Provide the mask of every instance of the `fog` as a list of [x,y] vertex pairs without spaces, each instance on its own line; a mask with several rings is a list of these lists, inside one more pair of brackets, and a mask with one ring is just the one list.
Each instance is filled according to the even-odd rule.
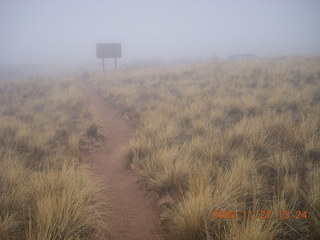
[[186,59],[203,59],[217,56],[223,58],[229,55],[245,53],[250,53],[262,57],[267,57],[291,55],[320,55],[320,1],[303,0],[249,1],[188,1],[184,0],[168,1],[50,1],[20,1],[0,0],[0,64],[58,64],[62,65],[91,64],[100,64],[95,51],[96,43],[121,42],[123,58],[119,62],[127,62],[146,59],[160,59],[166,61]]

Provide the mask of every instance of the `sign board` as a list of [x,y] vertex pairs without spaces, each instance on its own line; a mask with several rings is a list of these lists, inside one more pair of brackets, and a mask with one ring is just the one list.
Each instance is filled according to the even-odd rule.
[[103,58],[101,59],[108,58],[120,58],[122,55],[121,47],[121,43],[99,43],[97,44],[96,45],[96,52],[97,58]]

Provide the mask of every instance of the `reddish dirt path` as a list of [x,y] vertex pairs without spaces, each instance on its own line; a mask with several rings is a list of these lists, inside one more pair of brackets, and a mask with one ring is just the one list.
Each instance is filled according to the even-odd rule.
[[119,156],[119,150],[128,143],[133,134],[132,130],[120,119],[116,111],[112,105],[106,102],[91,88],[86,87],[85,94],[88,101],[99,115],[100,119],[106,139],[101,148],[95,149],[90,153],[88,157],[94,173],[98,175],[106,184],[110,188],[106,194],[106,198],[111,206],[111,240],[156,240],[165,239],[160,230],[160,223],[158,215],[152,199],[147,197],[143,191],[139,189],[138,185],[136,184],[137,178],[133,173],[124,168],[124,162]]

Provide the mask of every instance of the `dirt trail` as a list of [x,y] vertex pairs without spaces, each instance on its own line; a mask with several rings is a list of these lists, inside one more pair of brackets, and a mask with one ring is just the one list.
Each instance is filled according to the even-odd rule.
[[133,134],[132,130],[120,119],[116,111],[112,105],[106,102],[98,95],[94,89],[86,87],[85,94],[92,107],[98,112],[106,139],[101,148],[93,150],[89,155],[89,161],[92,166],[94,173],[98,175],[110,188],[106,194],[106,198],[112,207],[111,228],[111,238],[115,240],[156,240],[165,239],[161,232],[159,218],[152,200],[146,196],[136,183],[137,177],[131,172],[124,168],[124,162],[119,156],[119,150],[128,143]]

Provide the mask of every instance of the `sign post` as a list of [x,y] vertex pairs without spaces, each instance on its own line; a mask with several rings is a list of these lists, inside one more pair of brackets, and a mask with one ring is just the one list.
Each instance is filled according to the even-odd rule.
[[97,58],[101,58],[102,60],[102,66],[103,72],[105,68],[104,61],[105,58],[114,58],[114,67],[116,70],[117,66],[117,58],[123,57],[122,56],[122,54],[121,43],[100,43],[96,44],[96,54]]

